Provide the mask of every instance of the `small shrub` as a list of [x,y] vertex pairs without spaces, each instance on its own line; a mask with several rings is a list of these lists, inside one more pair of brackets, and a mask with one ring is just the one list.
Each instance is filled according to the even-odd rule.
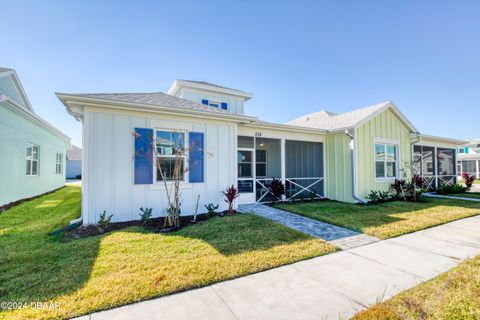
[[443,195],[450,194],[454,194],[465,193],[468,189],[468,188],[458,184],[451,185],[443,184],[437,188],[437,194]]
[[238,190],[232,185],[233,186],[228,187],[223,193],[225,196],[224,202],[228,203],[229,208],[228,209],[228,214],[232,215],[236,213],[234,209],[233,208],[235,199],[239,196]]
[[113,216],[113,214],[112,214],[108,216],[107,215],[105,210],[102,214],[100,214],[98,222],[99,227],[103,230],[101,231],[104,232],[106,231],[111,220]]
[[151,222],[152,213],[153,209],[151,208],[145,208],[141,207],[140,209],[141,213],[139,214],[142,222],[142,226]]
[[421,200],[421,197],[424,191],[423,186],[424,181],[422,177],[418,175],[414,175],[409,183],[404,179],[400,180],[395,178],[395,182],[391,185],[391,189],[395,192],[394,199],[415,202]]
[[285,186],[281,180],[276,178],[273,178],[271,182],[267,185],[268,189],[273,196],[274,198],[274,202],[281,200],[281,198],[286,192]]
[[371,203],[380,203],[388,201],[392,199],[392,196],[390,192],[389,191],[385,191],[377,190],[379,191],[372,190],[366,197],[369,201]]
[[207,217],[210,218],[216,216],[216,211],[219,207],[219,204],[215,205],[212,203],[207,204],[209,205],[205,205],[205,207],[207,210]]
[[468,173],[464,172],[462,174],[462,179],[463,179],[466,186],[469,190],[472,187],[473,183],[475,180],[475,176],[470,176]]

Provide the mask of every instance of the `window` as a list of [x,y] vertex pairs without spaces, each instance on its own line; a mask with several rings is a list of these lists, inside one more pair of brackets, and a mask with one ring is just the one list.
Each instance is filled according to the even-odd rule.
[[39,146],[29,144],[28,146],[27,144],[26,157],[26,175],[29,176],[37,176],[39,173]]
[[267,155],[266,150],[256,150],[256,177],[259,178],[266,178],[267,176]]
[[62,174],[63,170],[63,154],[61,153],[57,153],[56,156],[56,168],[55,173],[58,174]]
[[462,154],[465,153],[465,149],[463,148],[459,148],[458,151],[458,153]]
[[166,180],[170,181],[174,180],[176,176],[175,169],[177,166],[178,170],[178,176],[180,180],[184,180],[185,163],[186,159],[185,148],[185,134],[180,132],[162,131],[156,131],[156,154],[157,158],[156,181],[162,181],[161,171],[162,171]]
[[221,103],[219,102],[213,101],[209,101],[208,105],[211,107],[219,108],[221,105]]
[[398,159],[397,152],[398,146],[391,144],[380,144],[376,143],[375,146],[375,178],[396,178],[398,170]]

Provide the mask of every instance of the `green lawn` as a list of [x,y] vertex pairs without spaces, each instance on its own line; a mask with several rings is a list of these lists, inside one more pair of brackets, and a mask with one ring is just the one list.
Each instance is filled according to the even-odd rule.
[[425,319],[443,319],[447,320],[464,319],[480,319],[480,255],[460,264],[455,268],[425,283],[399,294],[386,302],[375,305],[364,311],[357,314],[354,318],[356,320],[389,319],[410,320]]
[[464,192],[466,193],[454,194],[448,194],[448,196],[460,197],[471,198],[480,199],[480,192]]
[[65,241],[48,237],[47,233],[62,226],[66,222],[79,216],[80,208],[80,187],[66,187],[56,192],[19,205],[0,214],[0,301],[31,302],[57,302],[60,307],[56,309],[38,310],[31,308],[2,312],[0,318],[48,319],[73,317],[96,311],[206,285],[332,252],[336,248],[319,240],[253,215],[245,214],[229,217],[211,219],[206,222],[185,228],[170,234],[153,233],[137,226],[93,237]]
[[396,201],[379,204],[371,204],[367,205],[351,204],[332,201],[323,201],[287,204],[277,204],[277,208],[289,211],[314,219],[341,226],[383,239],[393,237],[459,219],[480,214],[480,203],[449,199],[440,199],[426,198],[421,202],[410,202]]

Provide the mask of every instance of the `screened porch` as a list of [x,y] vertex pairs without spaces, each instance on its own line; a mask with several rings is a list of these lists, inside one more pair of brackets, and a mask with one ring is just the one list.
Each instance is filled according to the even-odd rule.
[[238,136],[237,155],[238,177],[237,183],[240,194],[239,203],[259,203],[272,202],[274,198],[268,187],[274,178],[281,179],[286,188],[285,200],[316,199],[324,198],[323,149],[323,144],[319,142],[298,141],[285,139],[277,139],[258,137]]
[[415,145],[413,149],[414,159],[414,172],[422,177],[424,182],[424,187],[429,190],[435,190],[442,184],[452,185],[456,183],[457,175],[456,168],[457,170],[455,149],[451,148],[444,148],[420,145]]

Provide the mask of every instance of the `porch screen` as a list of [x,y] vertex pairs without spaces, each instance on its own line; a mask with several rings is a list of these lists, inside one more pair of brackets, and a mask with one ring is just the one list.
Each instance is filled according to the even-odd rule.
[[288,196],[292,196],[296,199],[315,197],[318,198],[324,196],[324,181],[323,144],[318,142],[313,142],[286,140],[285,145],[285,154],[286,176],[287,182],[286,184]]

